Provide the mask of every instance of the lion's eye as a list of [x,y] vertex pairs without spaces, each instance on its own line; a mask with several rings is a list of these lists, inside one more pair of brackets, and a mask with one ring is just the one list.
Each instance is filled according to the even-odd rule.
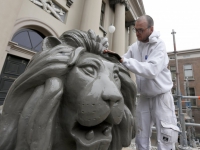
[[94,77],[97,75],[97,72],[95,67],[93,66],[84,66],[86,67],[81,67],[82,71],[87,75]]
[[114,72],[113,74],[113,78],[116,80],[120,79],[119,78],[118,72]]

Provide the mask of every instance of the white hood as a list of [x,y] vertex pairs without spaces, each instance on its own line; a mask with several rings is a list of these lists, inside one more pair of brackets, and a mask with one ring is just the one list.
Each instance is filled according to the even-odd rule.
[[158,39],[160,36],[160,32],[154,31],[153,31],[151,35],[149,37],[149,43],[153,43],[158,41]]

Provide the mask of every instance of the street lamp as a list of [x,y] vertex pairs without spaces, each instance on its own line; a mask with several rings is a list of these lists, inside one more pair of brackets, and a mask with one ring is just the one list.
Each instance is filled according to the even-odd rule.
[[112,25],[114,24],[110,25],[108,31],[109,29],[109,33],[114,33],[115,31],[115,26]]

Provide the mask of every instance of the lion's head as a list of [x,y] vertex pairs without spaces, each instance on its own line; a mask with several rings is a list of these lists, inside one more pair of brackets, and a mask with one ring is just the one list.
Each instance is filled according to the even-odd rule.
[[129,146],[131,140],[134,136],[134,117],[136,88],[127,71],[116,59],[111,57],[106,54],[103,54],[103,50],[107,48],[108,44],[106,38],[101,38],[92,31],[85,32],[77,30],[66,31],[59,39],[52,37],[47,37],[43,43],[43,51],[35,55],[29,64],[26,70],[13,84],[6,98],[0,118],[0,149],[9,150],[13,149],[18,150],[26,149],[27,150],[35,149],[42,150],[92,150],[119,150],[123,147]]

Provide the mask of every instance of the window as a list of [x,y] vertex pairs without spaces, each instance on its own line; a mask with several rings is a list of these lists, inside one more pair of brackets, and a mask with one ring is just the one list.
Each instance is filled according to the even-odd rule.
[[101,11],[100,22],[100,24],[103,28],[104,23],[105,9],[105,4],[106,3],[102,2]]
[[35,30],[29,29],[21,29],[21,30],[15,33],[12,39],[12,41],[18,43],[19,46],[26,48],[33,51],[38,52],[42,50],[42,42],[45,37],[43,34]]
[[184,65],[184,70],[185,80],[186,78],[190,79],[194,79],[193,74],[192,65]]
[[176,94],[176,88],[173,87],[171,90],[172,94]]
[[169,56],[169,59],[175,59],[175,57],[176,56],[173,55]]
[[[191,96],[195,96],[195,89],[190,87],[189,89],[189,93],[187,93]],[[196,99],[190,99],[191,103],[191,106],[196,106]]]
[[174,66],[170,66],[171,76],[172,76],[172,80],[175,80],[176,76],[176,67]]

